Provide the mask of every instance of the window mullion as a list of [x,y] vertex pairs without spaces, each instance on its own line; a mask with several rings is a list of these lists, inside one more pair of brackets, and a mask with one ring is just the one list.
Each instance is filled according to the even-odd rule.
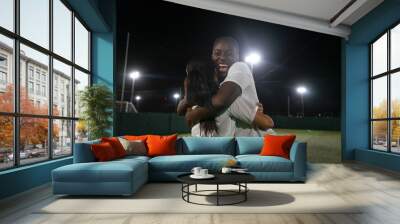
[[372,122],[373,116],[373,81],[372,77],[373,67],[373,47],[372,43],[369,47],[370,51],[369,60],[370,64],[369,69],[369,92],[369,118],[370,116],[369,129],[370,132],[369,139],[370,137],[369,142],[370,148],[372,151],[373,147],[373,120]]
[[[13,62],[14,70],[13,68],[14,74],[14,112],[19,114],[20,110],[19,102],[20,98],[20,78],[19,80],[20,72],[20,46],[19,39],[15,37],[14,42],[14,64]],[[14,125],[13,134],[14,146],[13,150],[14,166],[20,166],[20,152],[19,154],[20,144],[20,119],[21,118],[14,116]],[[20,28],[19,12],[20,4],[20,0],[14,0],[14,29],[18,36],[19,34]]]
[[[48,145],[49,159],[53,159],[53,124],[52,120],[53,112],[53,77],[53,59],[52,55],[49,55],[49,62],[48,81],[49,85],[48,86],[48,92],[49,92],[48,96],[49,100],[48,101],[49,107],[48,111],[50,118],[48,121],[48,140],[49,144]],[[53,0],[49,0],[49,48],[50,52],[53,52]]]
[[[71,48],[72,61],[74,66],[71,67],[72,71],[71,72],[71,89],[72,93],[71,97],[72,102],[71,109],[71,117],[75,118],[75,23],[74,19],[75,17],[75,13],[76,12],[72,11],[71,21],[72,25],[72,29],[71,36],[72,34],[71,42],[72,50]],[[74,154],[75,136],[75,131],[76,121],[72,121],[71,140],[71,145],[72,155]]]
[[[387,82],[388,88],[387,86],[388,91],[387,95],[388,99],[388,106],[387,104],[388,110],[388,118],[390,118],[392,117],[391,108],[391,78],[392,76],[390,72],[387,76]],[[391,47],[391,43],[390,45],[391,39],[391,33],[390,28],[387,33],[388,38],[387,39],[387,59],[388,57],[387,64],[387,71],[390,71],[391,57],[390,58]],[[390,119],[388,122],[388,152],[391,152],[391,147],[392,143],[391,136],[391,125],[392,121]]]

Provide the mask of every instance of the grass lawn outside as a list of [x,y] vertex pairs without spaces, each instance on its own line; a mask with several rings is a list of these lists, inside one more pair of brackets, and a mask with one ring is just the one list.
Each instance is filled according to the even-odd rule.
[[[339,131],[310,130],[299,129],[272,129],[278,134],[296,134],[296,140],[308,143],[307,144],[307,156],[308,162],[315,163],[341,163],[341,132]],[[186,136],[190,136],[190,133],[180,133],[179,136],[181,137]]]
[[317,163],[341,163],[341,131],[334,131],[312,130],[290,129],[273,129],[279,134],[287,134],[291,133],[296,135],[296,140],[298,141],[307,142],[307,156],[308,162]]

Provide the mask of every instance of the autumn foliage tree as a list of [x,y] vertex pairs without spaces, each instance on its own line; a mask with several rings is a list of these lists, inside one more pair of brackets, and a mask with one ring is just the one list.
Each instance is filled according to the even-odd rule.
[[[387,122],[385,121],[376,121],[378,122],[374,122],[373,128],[374,138],[385,138],[387,135]],[[386,118],[388,117],[387,108],[387,102],[388,101],[384,100],[378,104],[378,106],[373,107],[373,118]],[[391,125],[392,131],[392,141],[397,141],[400,137],[400,122],[396,121],[392,121]],[[394,99],[391,103],[391,117],[400,117],[400,100],[396,99]]]
[[[20,134],[19,138],[20,144],[20,148],[24,149],[26,145],[32,145],[34,146],[40,144],[44,145],[47,144],[48,136],[48,119],[44,118],[23,117],[20,118]],[[29,96],[24,87],[20,87],[20,110],[22,114],[47,115],[48,113],[48,108],[47,104],[34,105],[33,101],[29,100]],[[12,149],[13,143],[13,116],[0,116],[0,147]],[[0,111],[5,112],[13,112],[14,103],[13,86],[9,85],[4,93],[0,93]],[[59,128],[55,125],[53,128],[53,139],[59,136]],[[55,113],[58,113],[57,109]]]
[[[11,116],[0,116],[0,148],[5,148],[12,149],[13,143],[13,120]],[[14,105],[13,88],[10,84],[6,89],[6,92],[2,93],[0,93],[0,111],[5,112],[12,112]]]

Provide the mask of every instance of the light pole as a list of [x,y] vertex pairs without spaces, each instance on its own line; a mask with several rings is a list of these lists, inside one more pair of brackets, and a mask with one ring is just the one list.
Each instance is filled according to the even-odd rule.
[[173,97],[175,100],[175,107],[177,107],[179,98],[180,98],[180,94],[176,93],[175,94],[174,92]]
[[251,53],[245,57],[245,62],[249,63],[250,65],[251,71],[253,71],[253,66],[257,64],[261,61],[261,55],[255,52],[254,52],[252,53]]
[[136,103],[136,109],[138,110],[140,99],[141,101],[141,97],[142,96],[138,95],[135,97]]
[[130,73],[130,77],[132,80],[132,84],[131,93],[130,102],[133,103],[134,89],[135,80],[139,78],[140,77],[140,73],[137,71],[132,71],[134,72]]
[[307,92],[307,88],[303,86],[299,86],[298,88],[297,86],[296,92],[300,94],[301,98],[302,111],[302,115],[303,117],[305,116],[304,113],[304,101],[303,97],[306,92]]

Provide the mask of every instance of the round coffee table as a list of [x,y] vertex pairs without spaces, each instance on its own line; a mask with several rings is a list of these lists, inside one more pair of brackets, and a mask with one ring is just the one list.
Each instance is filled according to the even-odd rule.
[[[188,174],[183,174],[178,176],[176,179],[182,183],[182,199],[189,203],[201,205],[215,205],[219,206],[228,205],[232,205],[244,202],[247,200],[247,193],[249,190],[246,184],[255,180],[255,178],[253,175],[246,173],[233,173],[225,174],[219,173],[213,174],[215,177],[211,179],[194,179],[190,177],[191,173]],[[190,200],[190,196],[216,197],[216,204],[207,204],[197,203]],[[221,197],[231,197],[234,196],[241,196],[239,200],[229,203],[220,203]],[[198,190],[197,185],[216,185],[216,190]],[[238,190],[228,190],[220,189],[220,185],[234,185],[238,186]],[[195,191],[190,191],[190,186],[195,185]],[[215,192],[215,194],[206,194],[204,193]]]

